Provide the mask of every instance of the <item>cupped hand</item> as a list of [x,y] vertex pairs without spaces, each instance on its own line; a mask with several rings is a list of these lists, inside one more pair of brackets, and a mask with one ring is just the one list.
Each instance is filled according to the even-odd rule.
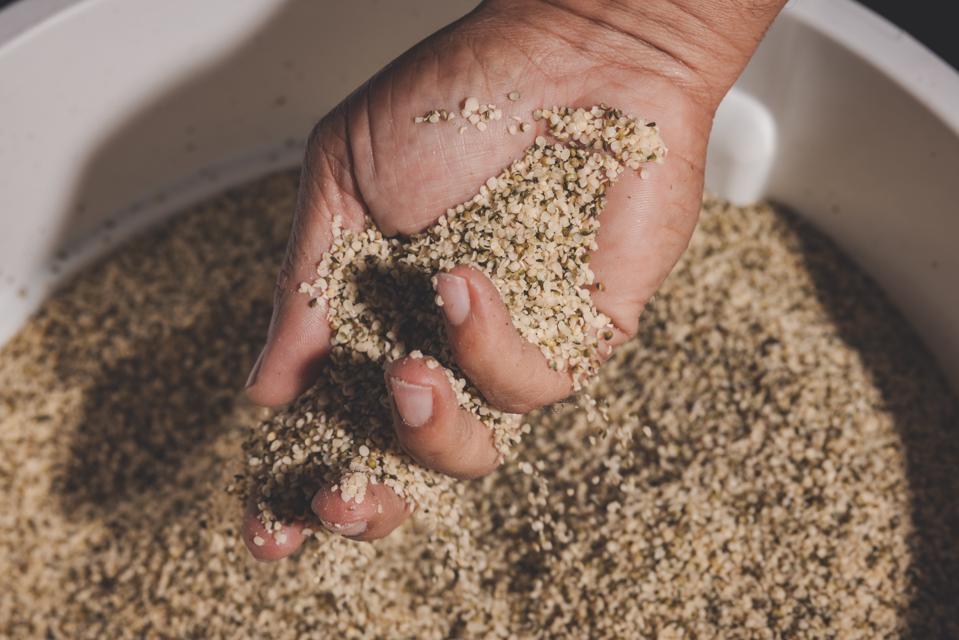
[[[377,74],[324,118],[310,135],[287,257],[277,282],[273,315],[266,343],[250,375],[247,392],[255,403],[272,406],[289,403],[316,380],[330,347],[330,331],[323,314],[308,306],[308,296],[296,292],[301,282],[313,280],[320,256],[330,246],[333,215],[341,215],[345,226],[361,229],[371,221],[386,234],[413,234],[430,225],[450,207],[473,196],[478,186],[519,156],[546,128],[530,116],[534,109],[556,105],[587,106],[603,103],[658,123],[670,153],[665,164],[650,167],[648,180],[628,172],[610,192],[590,265],[605,289],[590,292],[596,305],[615,325],[614,345],[635,333],[643,306],[666,277],[686,247],[699,213],[706,143],[714,109],[745,60],[718,60],[714,52],[676,40],[662,25],[633,11],[608,7],[596,16],[583,8],[606,3],[487,2],[465,18],[424,41]],[[447,334],[457,363],[493,407],[520,414],[563,398],[570,392],[570,377],[550,369],[538,348],[521,338],[491,281],[464,265],[438,277],[438,293],[443,299]],[[406,357],[389,365],[386,378],[398,418],[395,427],[401,444],[420,464],[459,478],[473,478],[492,471],[499,459],[487,427],[460,407],[444,373]],[[342,535],[366,541],[386,535],[407,517],[406,505],[386,487],[376,485],[361,504],[347,503],[320,487],[311,505],[319,521]],[[481,132],[461,119],[435,124],[414,124],[414,117],[439,108],[457,112],[468,95],[499,106],[505,115]],[[248,512],[243,532],[252,552],[258,559],[275,559],[295,552],[302,540],[302,524],[290,523],[281,544],[264,532],[256,517]],[[514,114],[535,125],[525,133],[507,134]]]

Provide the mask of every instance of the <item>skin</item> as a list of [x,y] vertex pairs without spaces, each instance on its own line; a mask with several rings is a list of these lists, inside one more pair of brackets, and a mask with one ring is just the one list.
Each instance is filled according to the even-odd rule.
[[[506,134],[512,113],[531,121],[530,112],[539,106],[608,104],[658,123],[670,153],[665,164],[649,167],[649,180],[627,172],[610,192],[591,266],[606,289],[590,291],[596,306],[614,320],[613,348],[636,333],[641,311],[684,251],[697,221],[701,199],[706,145],[716,107],[750,57],[783,0],[655,0],[615,2],[588,0],[489,0],[461,20],[421,42],[368,81],[316,125],[309,140],[286,262],[278,278],[273,315],[264,348],[251,372],[246,392],[253,402],[271,407],[288,403],[309,387],[321,372],[330,334],[324,315],[307,306],[307,297],[296,292],[299,283],[312,279],[317,262],[330,245],[332,218],[337,213],[351,229],[376,224],[385,234],[411,234],[426,228],[450,207],[471,197],[477,186],[521,154],[546,127],[538,122],[528,133]],[[540,350],[519,337],[492,283],[480,273],[461,265],[450,272],[448,295],[446,331],[457,362],[493,407],[521,414],[564,398],[571,389],[567,374],[550,370]],[[493,470],[499,462],[487,427],[459,407],[442,369],[428,369],[423,361],[406,358],[390,364],[385,374],[394,404],[395,427],[401,444],[419,463],[458,478],[475,478]],[[326,487],[318,487],[312,506],[317,521],[310,523],[362,541],[382,538],[402,523],[409,513],[405,503],[384,486],[373,486],[361,504],[347,503]],[[433,125],[415,125],[412,118],[438,106],[457,111],[466,95],[497,104],[506,116],[481,132],[472,127],[459,135],[463,120]],[[243,525],[244,538],[254,558],[274,561],[299,549],[304,523],[287,523],[285,543],[277,544],[248,509]],[[505,94],[521,91],[521,100],[510,102]]]

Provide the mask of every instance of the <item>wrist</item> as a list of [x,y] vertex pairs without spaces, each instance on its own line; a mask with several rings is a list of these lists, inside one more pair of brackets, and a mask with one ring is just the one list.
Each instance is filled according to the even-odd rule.
[[590,0],[487,0],[486,5],[498,12],[518,13],[521,17],[573,45],[576,49],[617,66],[665,77],[680,86],[708,108],[715,108],[736,79],[751,56],[769,25],[787,0],[623,0],[615,2],[600,2]]

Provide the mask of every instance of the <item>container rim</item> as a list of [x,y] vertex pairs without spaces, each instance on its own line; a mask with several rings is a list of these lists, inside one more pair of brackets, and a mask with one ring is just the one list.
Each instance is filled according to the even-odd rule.
[[[959,72],[916,39],[878,14],[852,0],[790,0],[783,12],[813,30],[848,48],[903,88],[959,135]],[[110,0],[19,0],[0,10],[0,53],[73,13]]]
[[0,10],[0,50],[12,45],[21,39],[31,35],[38,27],[45,26],[46,23],[67,13],[87,0],[18,0]]
[[878,70],[901,87],[935,115],[955,133],[959,136],[959,72],[914,37],[875,12],[852,0],[789,0],[785,12],[815,31],[842,45]]

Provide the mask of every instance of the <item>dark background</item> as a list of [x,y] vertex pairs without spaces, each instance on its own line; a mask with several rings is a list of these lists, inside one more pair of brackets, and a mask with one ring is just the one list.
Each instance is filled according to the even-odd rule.
[[955,5],[951,2],[931,0],[860,0],[860,3],[869,7],[903,29],[922,42],[954,67],[959,69],[959,40],[956,36]]
[[[939,0],[858,0],[863,4],[870,7],[921,41],[954,67],[959,68],[959,38],[955,37],[955,22],[951,17],[954,12],[949,9],[950,2]],[[10,4],[17,0],[0,0],[0,8]]]

